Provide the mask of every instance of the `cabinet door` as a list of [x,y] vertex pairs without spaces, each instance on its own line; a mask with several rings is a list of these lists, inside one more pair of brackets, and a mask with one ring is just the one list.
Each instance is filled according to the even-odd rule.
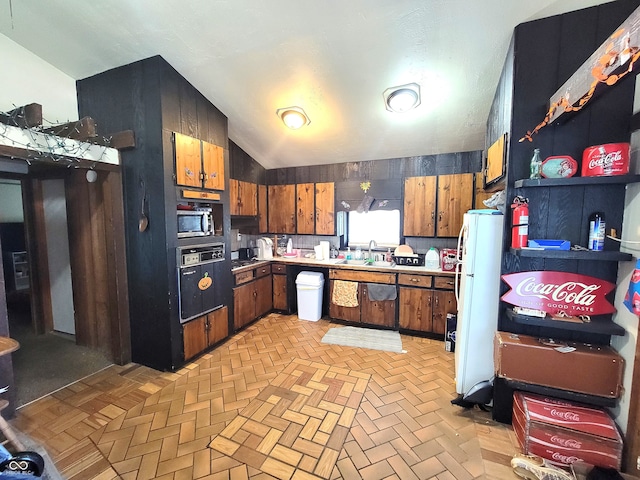
[[218,190],[224,190],[224,150],[222,147],[203,141],[202,144],[202,162],[204,183],[203,187],[207,189]]
[[241,215],[256,216],[258,213],[257,184],[249,182],[240,181],[240,207]]
[[361,305],[360,312],[360,317],[361,323],[391,327],[395,326],[395,318],[396,300],[391,300],[375,301],[369,299],[367,284],[362,282],[359,287],[360,293],[360,301]]
[[472,208],[473,202],[473,173],[463,174],[442,175],[438,177],[438,187],[437,206],[438,210],[437,219],[437,237],[457,237],[463,222],[463,214]]
[[[329,309],[331,318],[340,319],[348,321],[356,322],[360,322],[360,305],[353,307],[347,307],[341,306],[334,304],[331,300],[333,296],[334,281],[332,279],[330,282],[330,304]],[[358,297],[362,297],[361,296],[360,291],[358,291]],[[358,299],[360,304],[360,298],[359,299]]]
[[315,230],[315,217],[314,213],[315,209],[315,187],[313,183],[296,184],[296,202],[297,234],[314,234]]
[[273,274],[273,309],[283,311],[288,311],[287,290],[287,275],[277,275]]
[[188,360],[204,350],[209,346],[207,339],[207,316],[205,315],[183,324],[183,337],[184,359]]
[[433,328],[432,313],[432,290],[419,288],[399,287],[399,328],[425,332],[431,332]]
[[273,293],[272,278],[271,274],[266,276],[262,277],[255,281],[255,289],[256,295],[255,306],[256,308],[255,317],[260,316],[272,310],[273,300]]
[[280,233],[295,234],[295,185],[270,185],[268,188],[268,198],[269,202],[268,215],[268,229],[270,233]]
[[258,221],[259,233],[268,233],[267,220],[267,189],[266,185],[258,185]]
[[240,198],[240,182],[235,179],[229,179],[230,213],[232,215],[240,215],[240,207],[241,203]]
[[435,235],[436,190],[436,176],[422,176],[420,177],[410,177],[405,179],[404,188],[403,234],[406,236],[424,236],[431,237]]
[[226,338],[229,334],[228,311],[227,305],[212,312],[207,315],[208,345],[209,346],[213,345]]
[[201,187],[202,185],[200,174],[201,172],[201,149],[200,140],[184,135],[178,133],[174,133],[175,153],[176,179],[176,185],[195,187]]
[[327,183],[317,183],[315,187],[315,214],[315,227],[317,235],[335,235],[335,205],[334,182],[329,182]]
[[233,289],[234,295],[234,328],[237,330],[249,323],[256,317],[255,298],[255,289],[254,282],[249,283]]
[[447,313],[451,313],[455,314],[457,311],[457,306],[455,298],[455,293],[451,291],[443,291],[433,290],[433,323],[432,332],[444,335],[446,327],[446,317]]

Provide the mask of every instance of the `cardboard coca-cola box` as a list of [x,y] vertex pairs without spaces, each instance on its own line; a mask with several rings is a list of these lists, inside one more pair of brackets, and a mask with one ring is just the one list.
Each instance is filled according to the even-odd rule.
[[582,176],[606,176],[625,175],[629,173],[630,151],[630,143],[612,143],[593,146],[586,148],[583,153],[582,164]]
[[457,249],[449,248],[442,248],[440,251],[441,271],[454,271],[458,262],[458,253]]
[[538,455],[557,465],[566,466],[579,461],[602,467],[620,469],[623,446],[622,438],[614,421],[604,410],[549,397],[516,391],[514,395],[512,424],[517,439],[524,453]]

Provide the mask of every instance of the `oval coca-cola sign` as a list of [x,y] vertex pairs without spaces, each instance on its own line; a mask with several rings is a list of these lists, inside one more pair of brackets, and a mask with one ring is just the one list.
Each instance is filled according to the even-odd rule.
[[513,305],[540,310],[552,314],[563,312],[570,316],[579,315],[598,315],[616,312],[615,307],[604,297],[616,287],[612,283],[593,277],[566,272],[550,271],[529,271],[503,275],[502,279],[512,288],[500,299]]

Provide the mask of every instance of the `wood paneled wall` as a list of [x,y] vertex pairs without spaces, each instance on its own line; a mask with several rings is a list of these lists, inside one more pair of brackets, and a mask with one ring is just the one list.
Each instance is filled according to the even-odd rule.
[[124,249],[123,215],[121,177],[118,172],[98,171],[98,180],[93,183],[87,183],[84,170],[78,170],[71,173],[65,181],[67,196],[67,216],[69,232],[69,242],[76,329],[76,342],[81,345],[100,349],[117,363],[125,363],[131,359],[126,268],[126,259],[121,253]]
[[477,151],[398,158],[308,166],[273,169],[267,170],[266,175],[267,185],[318,182],[341,182],[353,180],[372,180],[401,179],[412,176],[421,176],[480,172],[482,164],[482,151]]
[[266,170],[239,146],[229,139],[230,164],[229,171],[229,177],[234,179],[265,185],[266,183]]
[[[179,321],[176,249],[178,246],[229,240],[230,230],[228,189],[221,193],[224,215],[222,238],[177,239],[176,205],[180,191],[175,184],[172,132],[178,132],[222,147],[225,151],[225,171],[229,170],[229,151],[227,118],[160,56],[156,56],[110,70],[77,82],[79,115],[99,119],[101,129],[107,132],[134,130],[136,138],[136,148],[122,152],[122,188],[124,199],[124,225],[127,247],[118,253],[122,256],[126,251],[132,355],[134,361],[159,369],[170,370],[183,364],[182,328]],[[143,192],[146,193],[148,228],[142,233],[138,229]],[[231,276],[229,267],[219,280],[220,285],[231,285]],[[227,306],[231,301],[231,289],[224,288],[224,302]],[[228,254],[224,265],[228,265]]]

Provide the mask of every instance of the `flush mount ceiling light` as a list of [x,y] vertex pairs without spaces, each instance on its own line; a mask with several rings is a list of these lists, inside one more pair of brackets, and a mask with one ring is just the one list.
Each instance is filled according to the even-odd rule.
[[289,107],[278,109],[276,112],[286,126],[291,129],[298,129],[309,124],[310,124],[310,120],[302,108],[294,106]]
[[387,110],[398,113],[404,113],[418,106],[421,102],[419,85],[415,83],[410,83],[410,84],[393,87],[387,89],[382,93],[385,101],[385,106]]

